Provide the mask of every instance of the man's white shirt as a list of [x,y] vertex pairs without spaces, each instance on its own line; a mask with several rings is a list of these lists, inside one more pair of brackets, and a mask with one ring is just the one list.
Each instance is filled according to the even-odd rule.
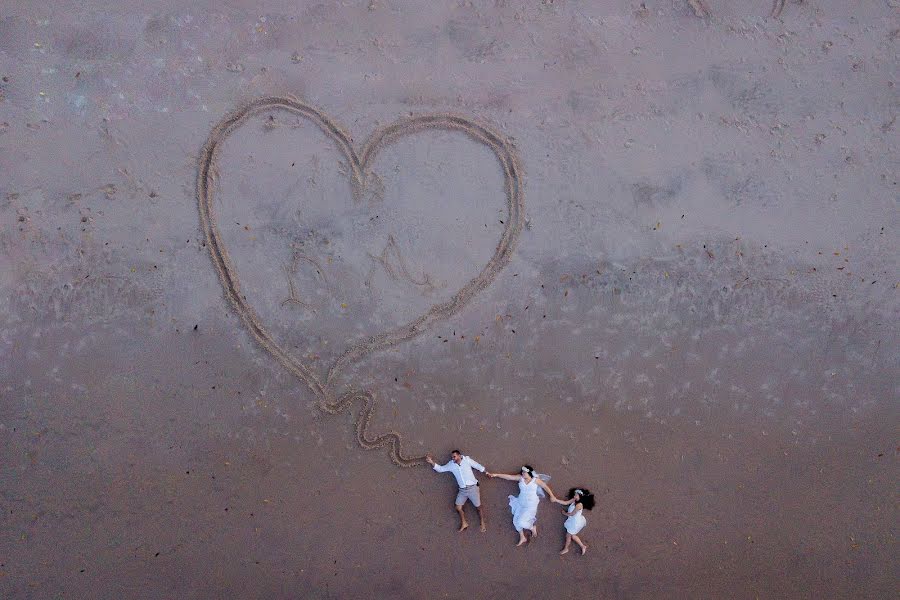
[[485,467],[472,459],[468,456],[463,456],[459,464],[451,460],[451,461],[444,465],[434,464],[433,469],[438,472],[451,472],[455,477],[459,487],[462,488],[477,484],[477,481],[472,470],[474,468],[485,473]]

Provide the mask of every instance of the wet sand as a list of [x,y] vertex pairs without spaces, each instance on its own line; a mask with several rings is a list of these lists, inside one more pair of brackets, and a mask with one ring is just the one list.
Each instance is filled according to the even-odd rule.
[[[0,10],[0,453],[0,596],[14,598],[422,597],[783,598],[884,598],[896,591],[898,381],[896,59],[898,12],[891,2],[838,3],[643,2],[462,4],[427,8],[377,1],[343,6],[286,3],[42,5],[26,2]],[[489,531],[456,533],[453,479],[422,466],[395,467],[387,447],[365,450],[358,444],[354,412],[331,415],[319,406],[353,389],[375,398],[367,436],[397,431],[408,458],[460,448],[495,471],[515,472],[524,461],[551,475],[555,491],[586,485],[598,495],[582,536],[590,551],[558,557],[563,538],[561,506],[541,504],[538,540],[518,549],[507,505],[514,483],[481,479]],[[511,228],[504,160],[464,131],[423,131],[398,139],[358,165],[311,121],[273,106],[250,118],[220,145],[212,207],[245,307],[263,324],[276,353],[229,301],[203,229],[196,185],[202,150],[217,121],[246,102],[268,96],[294,96],[326,114],[359,153],[372,133],[410,115],[458,115],[499,133],[521,166],[524,213],[507,261],[492,260]],[[487,268],[493,273],[457,310],[437,312]],[[389,335],[432,313],[414,336]]]

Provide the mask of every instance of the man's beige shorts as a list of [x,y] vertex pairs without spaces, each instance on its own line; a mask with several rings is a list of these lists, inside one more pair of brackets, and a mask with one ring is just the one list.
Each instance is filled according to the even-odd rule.
[[480,507],[480,491],[478,485],[474,484],[475,485],[468,486],[464,488],[460,488],[456,498],[455,504],[459,506],[463,505],[468,499],[476,507]]

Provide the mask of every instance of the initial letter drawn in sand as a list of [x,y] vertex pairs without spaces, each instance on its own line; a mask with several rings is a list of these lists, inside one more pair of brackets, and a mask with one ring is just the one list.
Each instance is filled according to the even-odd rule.
[[[200,156],[197,195],[201,223],[210,253],[226,295],[249,332],[277,361],[306,384],[319,402],[320,409],[329,414],[339,414],[359,402],[355,424],[357,441],[365,450],[389,446],[392,461],[399,466],[414,466],[424,462],[424,457],[403,457],[401,450],[401,436],[393,431],[369,438],[367,428],[375,406],[374,396],[368,391],[350,390],[340,394],[336,393],[334,376],[343,368],[369,354],[410,340],[457,313],[478,293],[487,287],[508,262],[516,244],[524,221],[524,210],[520,168],[511,146],[501,135],[467,118],[446,114],[428,114],[403,119],[378,130],[357,151],[349,137],[323,112],[291,97],[267,97],[252,101],[224,118],[214,126]],[[355,195],[365,191],[368,167],[381,149],[405,136],[429,129],[461,132],[493,151],[504,174],[507,217],[494,253],[478,274],[464,285],[447,301],[432,305],[425,313],[397,328],[359,340],[346,349],[328,369],[324,380],[307,364],[277,343],[242,293],[236,270],[229,256],[217,224],[214,204],[218,151],[223,142],[251,116],[275,108],[286,110],[314,123],[332,140],[346,161]]]

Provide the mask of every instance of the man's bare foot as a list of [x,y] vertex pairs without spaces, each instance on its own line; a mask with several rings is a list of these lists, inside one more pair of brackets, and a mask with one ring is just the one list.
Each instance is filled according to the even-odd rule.
[[486,527],[485,523],[482,522],[480,525],[480,531],[482,532],[486,532]]
[[587,550],[587,546],[586,545],[581,547],[581,554],[583,555],[585,554]]
[[569,551],[569,549],[567,548],[565,548],[558,553],[561,555],[563,555],[568,553]]
[[469,525],[468,524],[467,522],[463,522],[460,527],[458,531],[458,532],[462,532],[467,529]]

